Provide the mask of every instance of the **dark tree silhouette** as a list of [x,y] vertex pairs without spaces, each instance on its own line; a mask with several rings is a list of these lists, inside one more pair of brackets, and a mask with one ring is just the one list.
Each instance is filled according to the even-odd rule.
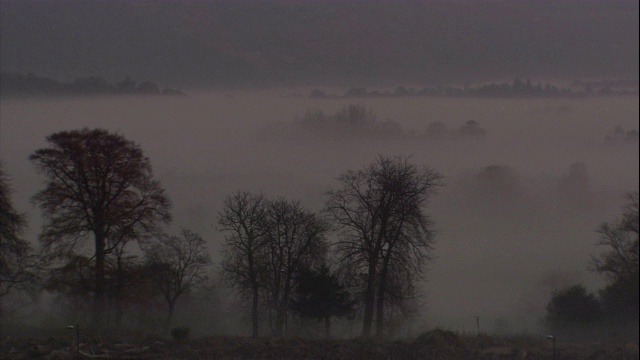
[[445,124],[441,122],[437,121],[435,122],[431,122],[428,126],[426,132],[427,137],[430,139],[442,139],[446,137],[447,135],[448,130]]
[[339,232],[339,240],[334,244],[343,266],[347,266],[356,274],[362,274],[363,299],[364,305],[363,336],[371,336],[374,309],[378,311],[377,334],[381,336],[383,331],[384,297],[390,273],[400,272],[405,275],[402,279],[414,279],[420,275],[428,258],[432,240],[432,235],[428,218],[422,210],[428,199],[441,184],[441,175],[429,168],[420,169],[402,157],[392,158],[379,156],[375,162],[359,171],[348,171],[337,179],[341,185],[339,189],[328,192],[326,211],[334,221]]
[[552,297],[547,306],[547,312],[545,320],[547,328],[555,334],[562,334],[563,338],[580,335],[591,328],[602,320],[602,310],[597,298],[586,290],[583,285],[574,285],[556,292]]
[[594,270],[604,274],[613,282],[620,281],[637,280],[639,271],[639,219],[638,192],[631,192],[626,195],[628,203],[621,218],[611,223],[604,223],[598,228],[597,233],[601,236],[597,244],[608,249],[598,257],[592,257],[592,263]]
[[164,237],[144,250],[146,258],[149,277],[168,305],[167,325],[170,326],[176,303],[181,295],[193,288],[204,285],[208,278],[206,274],[206,268],[212,263],[205,242],[200,235],[186,229],[182,229],[180,236]]
[[473,120],[469,120],[463,125],[458,129],[458,136],[462,138],[473,139],[482,139],[486,138],[487,133],[485,129],[480,126],[478,122]]
[[328,248],[325,238],[329,226],[313,213],[306,210],[297,202],[289,201],[281,198],[268,202],[265,226],[267,267],[265,289],[268,296],[268,301],[275,314],[275,326],[273,330],[275,336],[283,336],[288,312],[290,307],[289,303],[294,291],[298,273],[304,268],[308,268],[321,263],[324,259]]
[[298,285],[296,291],[296,296],[292,303],[292,309],[301,316],[310,318],[325,322],[325,337],[330,337],[331,321],[331,317],[342,317],[352,315],[355,309],[356,302],[351,299],[351,295],[340,282],[337,276],[331,273],[329,266],[324,265],[318,270],[304,269],[298,273]]
[[89,235],[93,235],[95,268],[94,291],[94,325],[99,329],[104,325],[103,316],[105,308],[105,257],[121,239],[141,239],[157,231],[159,224],[170,222],[170,201],[158,182],[152,179],[152,171],[149,159],[145,157],[139,146],[118,134],[113,134],[101,129],[86,129],[58,132],[47,137],[48,147],[37,150],[29,158],[46,179],[46,187],[32,198],[42,209],[45,220],[40,239],[49,260],[60,260],[74,251],[79,242],[86,240]]
[[568,175],[567,173],[560,178],[558,185],[559,196],[569,204],[578,207],[590,206],[591,194],[589,175],[588,169],[585,163],[581,162],[570,164]]
[[639,255],[640,251],[639,240],[639,228],[638,191],[626,194],[627,204],[621,218],[609,223],[603,223],[596,231],[601,236],[597,244],[607,249],[597,257],[592,257],[592,269],[604,275],[608,280],[608,284],[600,293],[602,303],[607,319],[619,328],[626,327],[625,332],[637,338],[638,330],[639,300]]
[[218,228],[228,234],[225,238],[222,265],[222,272],[225,279],[245,298],[251,299],[252,334],[254,338],[259,337],[259,325],[258,308],[260,300],[260,289],[264,282],[264,273],[266,269],[265,253],[266,249],[265,232],[266,211],[267,202],[262,195],[256,195],[246,192],[238,192],[227,197],[224,202],[224,207],[218,216]]
[[91,299],[94,292],[95,282],[95,261],[86,256],[74,254],[69,256],[63,265],[49,270],[43,284],[45,290],[64,295],[72,305],[74,311],[84,310],[83,306],[91,303]]
[[11,190],[9,182],[0,163],[0,299],[13,290],[27,290],[33,285],[36,279],[35,268],[35,260],[32,247],[22,236],[25,228],[27,224],[25,215],[19,212],[15,209],[11,200]]

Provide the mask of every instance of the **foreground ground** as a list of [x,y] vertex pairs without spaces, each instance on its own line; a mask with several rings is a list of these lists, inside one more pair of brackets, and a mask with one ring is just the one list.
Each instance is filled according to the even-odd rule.
[[[74,337],[22,338],[3,337],[0,343],[0,359],[73,359],[77,357],[81,359],[303,359],[347,359],[351,360],[404,359],[441,359],[445,360],[464,359],[554,359],[552,343],[545,339],[521,338],[497,339],[484,336],[476,337],[462,337],[448,331],[434,330],[411,340],[395,341],[379,341],[363,339],[338,340],[284,339],[263,338],[257,339],[234,337],[212,337],[197,339],[186,339],[178,342],[165,338],[99,338],[81,339],[79,348],[75,347]],[[555,359],[587,359],[591,360],[610,359],[639,359],[638,342],[623,344],[557,344]]]

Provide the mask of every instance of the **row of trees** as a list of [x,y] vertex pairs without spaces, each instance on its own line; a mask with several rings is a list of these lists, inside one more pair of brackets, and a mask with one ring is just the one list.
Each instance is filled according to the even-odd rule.
[[347,89],[343,95],[328,94],[320,89],[313,89],[308,97],[321,99],[334,98],[375,97],[397,97],[420,96],[452,97],[513,98],[546,98],[550,97],[573,98],[581,98],[589,96],[619,96],[637,94],[637,86],[614,81],[592,82],[586,83],[577,81],[572,83],[569,88],[560,88],[548,83],[543,85],[540,81],[534,85],[530,79],[524,80],[517,78],[510,83],[492,83],[474,86],[466,85],[462,87],[449,85],[433,87],[428,86],[421,89],[417,89],[410,87],[398,86],[393,91],[385,90],[370,90],[360,87]]
[[168,88],[161,89],[158,85],[152,82],[146,81],[139,83],[129,77],[127,77],[121,81],[113,84],[101,77],[90,77],[78,78],[74,81],[70,82],[60,82],[56,80],[31,74],[7,73],[0,73],[1,80],[0,87],[3,96],[83,96],[108,95],[185,95],[180,90]]
[[[442,176],[432,169],[415,166],[405,157],[378,156],[374,162],[358,170],[347,171],[337,178],[337,186],[327,193],[324,209],[317,213],[307,210],[299,202],[240,191],[227,197],[217,219],[218,229],[225,234],[221,271],[227,281],[250,306],[253,337],[260,335],[260,324],[267,320],[276,336],[286,335],[289,316],[293,314],[325,321],[328,333],[332,316],[361,316],[363,336],[383,336],[387,330],[389,314],[403,310],[417,296],[416,285],[431,257],[434,235],[431,222],[424,209],[442,183]],[[150,162],[137,144],[101,129],[57,132],[47,138],[48,146],[34,152],[30,159],[46,180],[46,187],[32,198],[42,209],[44,223],[40,236],[41,251],[38,257],[22,234],[26,224],[25,217],[12,207],[8,180],[0,173],[1,229],[0,297],[3,302],[11,291],[35,289],[39,277],[45,288],[86,301],[91,297],[94,329],[107,326],[107,314],[113,311],[116,324],[120,322],[125,304],[148,305],[149,300],[157,297],[165,300],[169,324],[179,297],[207,281],[206,270],[211,263],[205,239],[184,228],[178,237],[165,234],[163,228],[171,219],[171,203],[161,186],[153,177]],[[600,302],[619,320],[638,313],[638,192],[629,195],[629,204],[620,220],[600,226],[601,243],[609,251],[591,261],[594,269],[608,276],[609,284],[601,293]],[[564,294],[557,294],[549,306],[549,324],[562,324]],[[489,176],[502,170],[492,168],[484,175]],[[142,257],[136,256],[134,244],[141,250]]]
[[[321,271],[326,268],[329,245],[325,238],[332,227],[338,239],[331,244],[339,272],[362,306],[363,325],[362,332],[364,336],[371,336],[375,315],[376,335],[384,335],[386,306],[399,306],[415,296],[415,283],[424,269],[425,262],[430,258],[433,235],[430,219],[422,210],[441,182],[441,176],[432,169],[421,169],[409,163],[407,158],[379,157],[374,163],[358,171],[349,171],[338,178],[339,188],[328,192],[323,217],[304,210],[299,203],[281,199],[269,200],[260,195],[240,192],[228,197],[218,220],[220,230],[227,232],[223,270],[230,283],[250,302],[254,337],[259,336],[259,309],[261,296],[266,296],[269,307],[275,314],[274,334],[282,336],[288,312],[291,308],[292,291],[296,287],[304,289],[304,271]],[[325,319],[333,315],[347,315],[349,298],[332,301],[336,313],[326,312]]]
[[393,120],[379,120],[375,112],[359,104],[351,104],[342,108],[334,114],[328,114],[322,111],[309,110],[302,117],[296,117],[294,121],[290,123],[279,122],[271,124],[260,130],[258,134],[259,138],[294,138],[315,139],[320,138],[341,139],[345,138],[352,139],[368,138],[373,139],[458,140],[485,140],[487,136],[487,130],[474,120],[469,120],[457,128],[448,129],[446,125],[439,121],[431,122],[425,131],[420,131],[413,129],[404,130],[400,124]]
[[300,204],[282,199],[269,200],[261,195],[255,195],[245,192],[240,192],[226,198],[224,210],[217,216],[220,229],[228,234],[225,241],[225,249],[222,267],[225,276],[243,297],[251,300],[252,335],[256,338],[259,334],[259,315],[260,295],[266,296],[269,309],[275,314],[274,335],[283,336],[287,314],[290,309],[290,300],[297,285],[297,276],[305,269],[317,268],[324,264],[328,245],[326,239],[328,224],[314,214],[302,208]]
[[[310,212],[299,203],[282,198],[269,199],[259,194],[238,192],[227,197],[217,219],[218,228],[226,234],[221,272],[242,298],[250,301],[254,336],[259,336],[260,310],[266,307],[273,334],[283,336],[291,313],[324,320],[328,332],[331,317],[352,315],[357,304],[362,306],[363,336],[371,335],[375,315],[376,335],[384,335],[385,313],[415,296],[415,286],[430,255],[433,238],[430,221],[423,209],[441,182],[441,176],[432,169],[415,167],[407,158],[379,156],[374,163],[360,170],[347,172],[338,178],[339,188],[328,192],[325,210],[319,213]],[[99,129],[56,132],[47,138],[48,146],[34,152],[30,159],[46,180],[46,187],[32,198],[42,209],[44,224],[39,238],[41,246],[39,262],[47,271],[42,277],[44,287],[85,301],[92,296],[93,327],[99,329],[107,325],[107,314],[113,312],[116,325],[121,323],[124,303],[145,302],[145,297],[161,297],[166,301],[170,321],[177,299],[191,288],[206,281],[206,268],[211,262],[203,238],[185,228],[179,236],[164,235],[163,226],[171,221],[169,197],[153,177],[150,162],[138,145],[118,135]],[[37,273],[28,271],[32,251],[20,235],[26,220],[10,206],[7,183],[3,181],[3,221],[2,284],[3,293],[31,282]],[[135,255],[134,245],[141,249],[144,258]],[[334,234],[336,239],[329,243],[328,234]]]

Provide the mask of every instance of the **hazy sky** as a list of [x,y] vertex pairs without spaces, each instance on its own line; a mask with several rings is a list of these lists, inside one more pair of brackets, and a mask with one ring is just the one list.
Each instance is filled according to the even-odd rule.
[[639,9],[637,0],[601,1],[596,0],[576,1],[197,1],[57,1],[1,0],[0,57],[3,72],[28,72],[69,81],[81,76],[101,76],[116,82],[128,75],[138,79],[156,81],[168,86],[231,86],[335,83],[346,86],[386,83],[440,83],[522,78],[638,77]]
[[[610,77],[638,80],[638,1],[326,1],[188,1],[34,1],[0,0],[0,64],[3,72],[33,73],[66,81],[85,76],[102,76],[113,83],[127,76],[187,90],[188,97],[140,97],[0,99],[0,158],[13,182],[15,207],[29,214],[29,239],[35,240],[42,220],[28,199],[43,186],[27,157],[44,144],[45,137],[59,130],[100,127],[115,131],[140,144],[151,160],[155,173],[174,203],[174,229],[187,226],[203,235],[216,259],[223,235],[215,230],[215,219],[225,196],[240,189],[298,200],[314,211],[322,208],[325,192],[336,185],[335,178],[348,169],[358,169],[373,161],[377,154],[412,155],[412,162],[432,167],[445,176],[446,185],[427,208],[437,227],[435,257],[422,287],[427,304],[422,308],[428,325],[470,331],[475,329],[475,316],[481,316],[486,330],[534,331],[552,289],[579,281],[594,290],[602,280],[587,269],[590,254],[596,253],[594,228],[620,214],[624,192],[639,188],[638,142],[604,142],[618,124],[627,131],[639,129],[639,96],[618,97],[519,99],[430,98],[315,99],[281,96],[293,93],[308,94],[311,87],[459,83],[525,77],[563,80]],[[294,134],[265,136],[263,130],[277,122],[284,130],[310,109],[332,113],[355,101],[374,110],[379,121],[395,120],[406,133],[424,134],[430,122],[441,121],[452,132],[469,120],[475,120],[488,132],[485,142],[450,139],[429,140],[422,137],[371,138],[325,137]],[[490,165],[500,166],[515,185],[507,191],[489,190],[480,173]],[[559,184],[571,182],[570,166],[584,163],[588,187],[575,192]],[[268,90],[240,90],[249,85],[269,86]],[[205,87],[222,87],[226,90],[196,91]]]

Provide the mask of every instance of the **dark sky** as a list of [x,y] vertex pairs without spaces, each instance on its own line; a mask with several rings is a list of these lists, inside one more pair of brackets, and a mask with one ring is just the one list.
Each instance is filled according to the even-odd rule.
[[637,1],[326,1],[59,1],[1,0],[1,63],[3,72],[33,73],[62,80],[85,76],[102,76],[113,82],[131,76],[140,80],[156,81],[168,86],[289,85],[364,85],[397,82],[425,84],[522,78],[638,77],[639,9]]

